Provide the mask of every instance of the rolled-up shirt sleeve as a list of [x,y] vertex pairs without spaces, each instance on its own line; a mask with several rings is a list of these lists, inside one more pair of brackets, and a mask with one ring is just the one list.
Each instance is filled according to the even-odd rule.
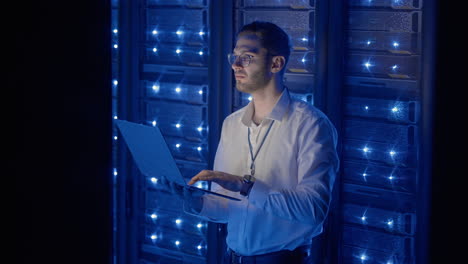
[[[337,139],[337,134],[335,128],[327,118],[320,118],[314,121],[304,122],[302,126],[298,129],[298,146],[297,161],[298,165],[297,184],[295,188],[285,189],[273,188],[261,180],[257,180],[252,188],[248,198],[249,202],[258,208],[282,218],[311,225],[320,225],[326,217],[331,199],[331,192],[339,166],[339,159],[336,151]],[[294,177],[292,174],[285,177]]]

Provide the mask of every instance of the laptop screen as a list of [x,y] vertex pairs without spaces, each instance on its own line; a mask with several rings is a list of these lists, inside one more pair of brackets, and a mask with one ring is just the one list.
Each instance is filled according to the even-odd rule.
[[116,123],[138,167],[142,174],[146,176],[159,178],[164,177],[169,180],[177,183],[181,185],[186,185],[186,182],[181,174],[166,142],[158,127],[153,127],[121,120],[116,120]]

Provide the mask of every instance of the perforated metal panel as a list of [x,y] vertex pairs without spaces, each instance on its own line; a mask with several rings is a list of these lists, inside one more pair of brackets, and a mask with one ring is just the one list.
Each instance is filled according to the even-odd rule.
[[[147,1],[141,11],[144,21],[142,25],[142,46],[140,50],[141,60],[140,68],[141,114],[142,121],[160,128],[179,166],[184,177],[189,179],[203,169],[208,168],[208,155],[209,147],[206,139],[209,135],[208,130],[208,104],[207,99],[209,95],[207,57],[209,53],[208,39],[209,35],[208,12],[208,1]],[[145,210],[144,219],[141,224],[145,231],[141,235],[141,250],[145,253],[141,259],[157,259],[161,256],[186,263],[206,263],[207,239],[206,235],[207,223],[185,214],[182,208],[182,202],[158,187],[158,178],[146,179],[142,189],[145,199],[141,203]]]
[[[208,168],[210,147],[208,140],[209,135],[209,102],[210,90],[208,77],[209,35],[209,1],[179,1],[144,0],[136,2],[124,0],[125,10],[119,9],[119,2],[114,0],[113,19],[113,26],[115,30],[113,41],[115,45],[113,58],[115,75],[114,96],[114,107],[115,119],[124,119],[150,126],[159,127],[165,137],[171,151],[184,177],[188,180],[202,170]],[[115,207],[127,212],[117,213],[115,223],[117,240],[127,238],[128,242],[122,241],[115,244],[115,251],[126,251],[126,253],[116,253],[116,263],[207,263],[207,236],[208,224],[184,213],[181,199],[173,196],[160,186],[160,180],[156,175],[144,177],[135,168],[129,155],[124,153],[126,148],[121,144],[115,144],[115,176],[123,178],[115,182],[125,186],[125,190],[114,195],[127,197],[116,201]],[[122,14],[129,31],[120,42],[118,37],[122,30],[118,26],[119,18]],[[119,77],[129,80],[124,84],[119,84]],[[208,188],[207,183],[201,182],[198,187]],[[124,49],[128,54],[119,54],[119,49]],[[115,142],[119,141],[116,131]],[[123,72],[125,76],[117,76]],[[126,91],[120,95],[118,91]],[[118,219],[123,216],[127,219]],[[124,58],[125,62],[118,60]]]
[[347,35],[343,117],[343,138],[341,198],[343,222],[340,263],[415,263],[415,236],[416,224],[419,145],[421,58],[421,21],[423,14],[421,10],[422,1],[350,1],[346,26]]

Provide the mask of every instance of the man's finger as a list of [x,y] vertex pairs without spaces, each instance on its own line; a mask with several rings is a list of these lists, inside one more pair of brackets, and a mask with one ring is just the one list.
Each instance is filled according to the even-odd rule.
[[199,181],[199,176],[197,176],[199,175],[195,176],[189,181],[188,185],[192,185],[198,181]]
[[216,174],[212,171],[206,170],[204,170],[202,171],[192,178],[188,184],[191,185],[197,182],[198,181],[215,181],[217,178]]
[[197,182],[198,181],[203,180],[201,179],[202,175],[206,174],[207,171],[205,170],[203,170],[200,172],[191,179],[188,184],[191,185]]

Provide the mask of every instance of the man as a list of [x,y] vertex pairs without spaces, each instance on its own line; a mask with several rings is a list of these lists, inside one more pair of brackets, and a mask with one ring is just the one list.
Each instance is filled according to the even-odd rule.
[[229,115],[223,123],[221,136],[214,163],[214,170],[204,170],[192,178],[189,184],[193,184],[199,181],[211,181],[214,191],[238,198],[242,201],[234,201],[211,195],[203,195],[172,185],[173,192],[184,196],[184,207],[187,212],[214,222],[227,223],[228,232],[226,241],[229,249],[225,259],[226,263],[285,263],[289,264],[304,263],[313,238],[322,232],[322,225],[327,215],[332,189],[339,163],[336,151],[337,136],[335,128],[324,114],[309,104],[291,98],[283,83],[283,77],[290,52],[289,36],[281,29],[272,23],[257,21],[243,27],[238,34],[235,48],[232,54],[228,55],[236,80],[236,87],[239,91],[251,94],[253,99],[247,106]]

